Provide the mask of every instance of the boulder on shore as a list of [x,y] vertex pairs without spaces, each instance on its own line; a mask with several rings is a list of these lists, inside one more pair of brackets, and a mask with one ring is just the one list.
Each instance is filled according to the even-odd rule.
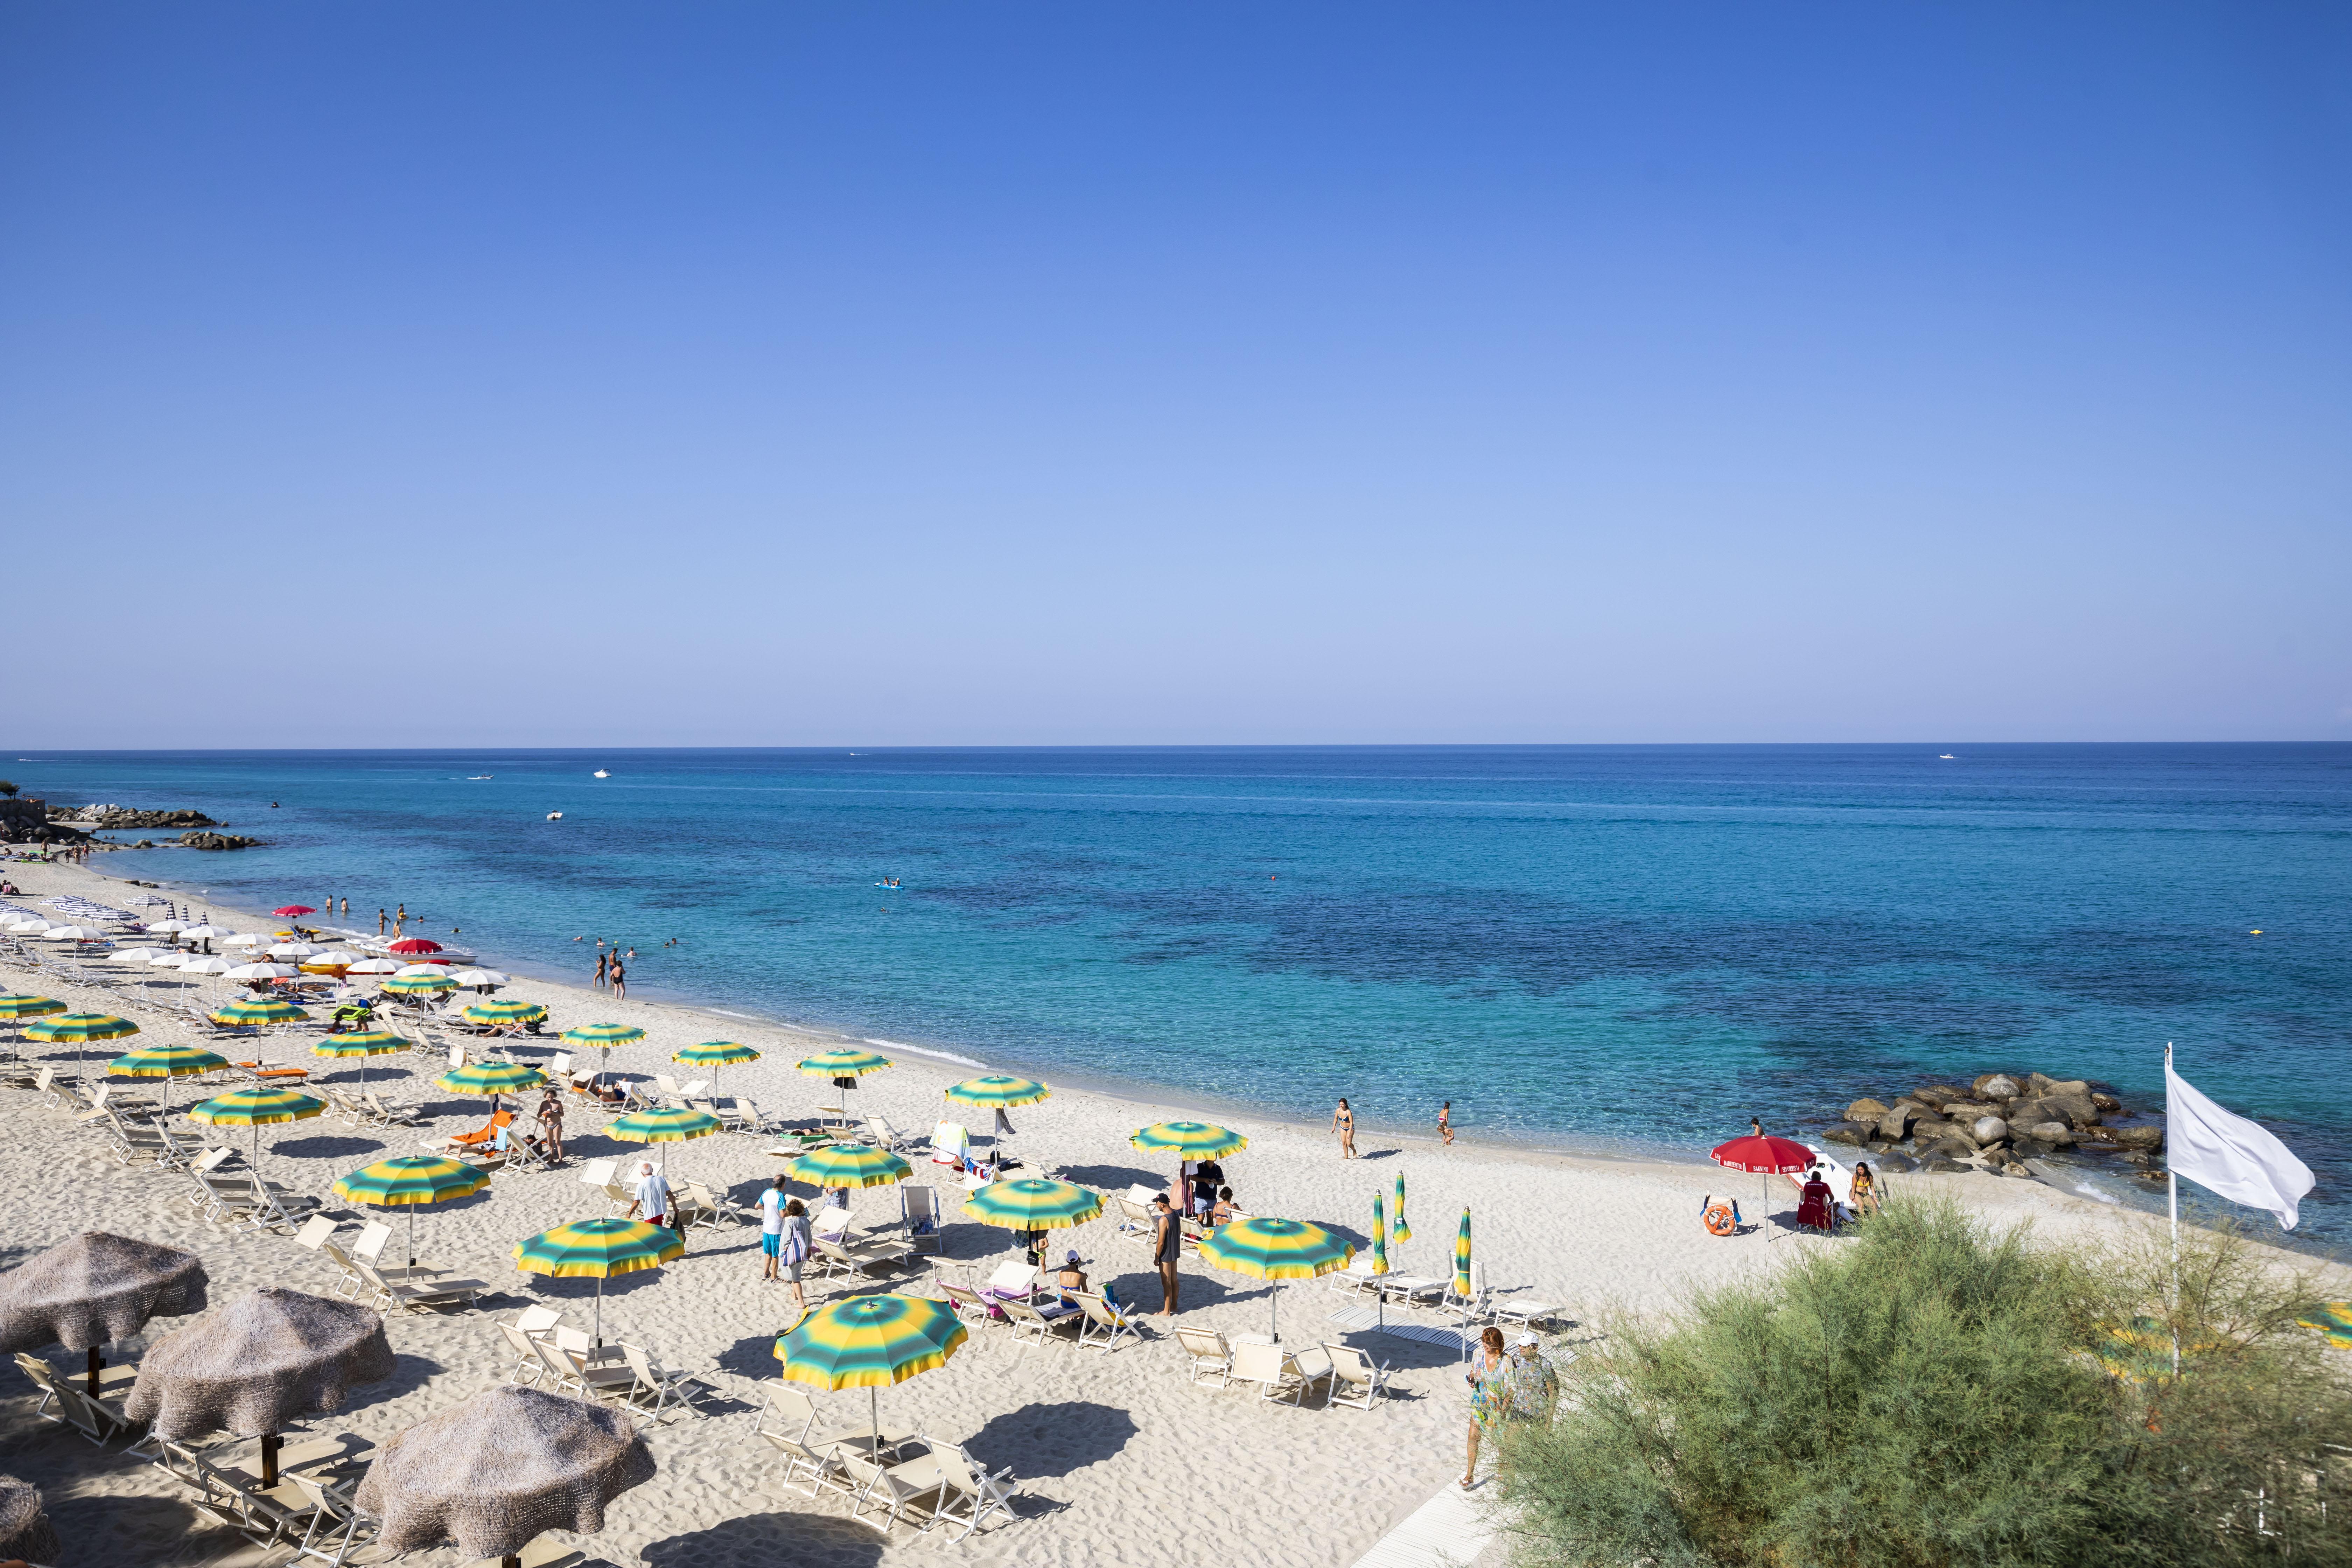
[[1978,1080],[1975,1087],[1979,1099],[2003,1102],[2015,1098],[2022,1091],[2016,1079],[2006,1074],[1995,1074]]
[[2161,1149],[2166,1142],[2164,1129],[2158,1126],[2148,1125],[2116,1129],[2105,1129],[2105,1138],[2127,1150],[2153,1152]]
[[1849,1121],[1843,1121],[1832,1124],[1822,1132],[1822,1141],[1859,1145],[1863,1142],[1864,1134],[1872,1130],[1868,1124]]
[[2074,1132],[2062,1121],[2047,1121],[2026,1126],[2022,1130],[2023,1135],[2053,1146],[2063,1146],[2073,1143],[2075,1140]]
[[1969,1130],[1975,1141],[1981,1145],[1995,1143],[2006,1139],[2010,1132],[2009,1123],[1999,1116],[1988,1114],[1975,1119]]
[[197,849],[216,851],[242,849],[259,846],[262,841],[247,837],[199,830],[191,830],[175,841],[180,846]]
[[1851,1103],[1845,1112],[1845,1120],[1855,1122],[1876,1122],[1885,1115],[1889,1108],[1876,1100],[1865,1097]]

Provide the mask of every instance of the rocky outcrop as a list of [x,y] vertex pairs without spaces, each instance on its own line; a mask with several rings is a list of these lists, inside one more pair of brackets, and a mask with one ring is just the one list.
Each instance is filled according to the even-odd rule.
[[37,798],[0,798],[0,841],[15,843],[77,843],[88,838],[84,831],[50,821],[50,813],[45,802]]
[[93,804],[73,811],[64,808],[51,808],[50,816],[53,821],[69,818],[78,826],[99,829],[211,828],[222,826],[203,813],[193,810],[146,810],[109,804]]
[[2117,1169],[2160,1180],[2164,1129],[2154,1121],[2131,1123],[2120,1100],[2082,1079],[2059,1079],[2042,1073],[1994,1071],[1976,1076],[1965,1089],[1945,1082],[1915,1089],[1890,1103],[1870,1096],[1855,1099],[1819,1135],[1826,1141],[1853,1145],[1885,1168],[1911,1153],[1927,1171],[1970,1170],[2011,1176],[2033,1174],[2023,1161],[2055,1157],[2114,1162]]
[[205,831],[189,831],[175,841],[180,846],[203,850],[229,850],[243,849],[259,846],[263,841],[251,837]]

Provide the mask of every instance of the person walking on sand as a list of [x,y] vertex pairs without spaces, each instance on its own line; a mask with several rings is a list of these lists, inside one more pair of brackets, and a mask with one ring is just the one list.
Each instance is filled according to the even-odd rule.
[[1511,1409],[1510,1363],[1501,1330],[1491,1325],[1484,1329],[1478,1349],[1471,1354],[1464,1372],[1470,1405],[1465,1473],[1459,1485],[1465,1490],[1475,1485],[1475,1472],[1482,1436],[1495,1430]]
[[1450,1147],[1454,1138],[1450,1118],[1451,1100],[1443,1102],[1437,1119],[1437,1127],[1444,1145]]
[[784,1226],[784,1205],[787,1201],[785,1175],[778,1174],[771,1187],[761,1194],[758,1204],[761,1215],[763,1260],[763,1279],[772,1283],[779,1278],[779,1258]]
[[625,999],[625,976],[624,967],[617,955],[612,963],[610,968],[610,979],[612,990],[616,999]]
[[563,1160],[562,1137],[563,1108],[561,1097],[555,1086],[551,1083],[544,1089],[537,1109],[537,1117],[541,1124],[551,1160],[559,1163]]
[[1358,1157],[1353,1143],[1353,1122],[1352,1112],[1348,1100],[1343,1098],[1339,1100],[1333,1118],[1332,1128],[1339,1137],[1342,1159],[1351,1159]]
[[1181,1220],[1164,1193],[1155,1196],[1156,1219],[1154,1260],[1159,1269],[1163,1291],[1162,1317],[1172,1317],[1178,1310],[1179,1274],[1178,1269],[1181,1241]]
[[784,1204],[782,1239],[776,1262],[782,1279],[791,1286],[796,1312],[805,1313],[808,1309],[803,1284],[803,1267],[814,1247],[811,1228],[803,1202],[795,1197]]
[[597,955],[593,983],[594,988],[601,989],[605,986],[607,978],[607,959],[605,954],[600,951]]
[[[665,1178],[650,1160],[640,1162],[634,1199],[625,1218],[641,1218],[658,1228],[671,1225],[671,1194]],[[684,1240],[684,1226],[677,1226],[681,1244]]]

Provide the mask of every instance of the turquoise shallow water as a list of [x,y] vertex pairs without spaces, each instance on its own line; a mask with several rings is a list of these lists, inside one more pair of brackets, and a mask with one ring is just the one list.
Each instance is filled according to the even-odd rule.
[[4,765],[26,792],[61,802],[197,806],[272,843],[236,856],[163,850],[108,857],[103,868],[191,885],[247,908],[348,895],[355,914],[402,901],[495,961],[584,978],[593,932],[635,945],[635,988],[1039,1070],[1154,1083],[1316,1116],[1344,1093],[1370,1122],[1427,1124],[1447,1097],[1465,1130],[1573,1146],[1698,1149],[1763,1118],[1816,1124],[1857,1092],[2004,1067],[2097,1078],[2153,1106],[2168,1038],[2192,1082],[2275,1127],[2320,1173],[2306,1234],[2351,1237],[2352,746],[2314,744],[293,753],[31,753]]

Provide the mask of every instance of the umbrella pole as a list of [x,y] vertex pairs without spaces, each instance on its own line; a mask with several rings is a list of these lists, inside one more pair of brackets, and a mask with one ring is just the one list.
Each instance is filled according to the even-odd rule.
[[600,1351],[602,1346],[601,1329],[601,1304],[603,1278],[600,1274],[597,1278],[596,1299],[594,1323],[594,1343]]
[[105,1363],[100,1347],[92,1346],[88,1352],[87,1373],[87,1386],[89,1394],[94,1398],[100,1394],[100,1374]]
[[417,1265],[415,1248],[414,1230],[416,1205],[413,1203],[405,1205],[408,1209],[408,1267],[413,1279]]
[[874,1442],[878,1448],[879,1441],[878,1413],[878,1387],[869,1384],[869,1430]]
[[261,1436],[260,1451],[262,1469],[261,1485],[264,1489],[275,1487],[278,1480],[278,1464],[281,1438],[278,1434],[272,1432]]

